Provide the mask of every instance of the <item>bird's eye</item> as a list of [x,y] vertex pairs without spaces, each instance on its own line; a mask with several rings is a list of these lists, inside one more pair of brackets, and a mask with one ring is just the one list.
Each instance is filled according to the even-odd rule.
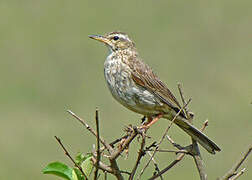
[[119,39],[119,37],[118,36],[114,36],[113,39],[114,41],[115,39],[115,41]]

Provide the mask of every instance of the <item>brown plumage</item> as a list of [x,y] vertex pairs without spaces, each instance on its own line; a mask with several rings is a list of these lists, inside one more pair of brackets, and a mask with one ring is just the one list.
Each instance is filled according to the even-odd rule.
[[147,89],[153,93],[157,96],[165,103],[171,107],[177,112],[178,112],[181,107],[174,95],[172,93],[166,86],[157,76],[148,65],[144,64],[143,61],[142,61],[137,58],[130,57],[129,63],[128,63],[131,69],[133,70],[131,76],[132,74],[132,79],[139,85]]
[[[148,117],[148,123],[145,127],[149,127],[155,121],[161,117],[171,120],[179,111],[181,107],[176,98],[163,82],[159,79],[149,66],[142,61],[138,54],[133,41],[129,38],[127,34],[119,32],[114,32],[106,34],[105,36],[92,35],[90,38],[103,42],[108,46],[110,53],[104,64],[104,74],[109,89],[113,97],[124,106],[133,111]],[[183,112],[175,119],[174,123],[177,125],[194,139],[200,143],[207,151],[213,154],[221,149],[217,145],[195,127],[188,122]]]

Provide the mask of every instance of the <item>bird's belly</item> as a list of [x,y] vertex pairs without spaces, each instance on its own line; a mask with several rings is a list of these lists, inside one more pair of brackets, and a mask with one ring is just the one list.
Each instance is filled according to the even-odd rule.
[[157,114],[160,112],[158,107],[162,107],[162,103],[150,92],[144,88],[135,84],[135,83],[131,77],[130,71],[127,71],[127,68],[122,68],[120,64],[119,66],[115,66],[106,68],[106,65],[104,71],[104,72],[108,87],[113,97],[120,103],[129,109],[138,113],[145,115],[150,115]]

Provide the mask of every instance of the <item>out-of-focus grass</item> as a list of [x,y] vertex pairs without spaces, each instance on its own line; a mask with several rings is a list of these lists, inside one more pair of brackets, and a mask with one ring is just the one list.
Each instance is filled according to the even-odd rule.
[[[200,126],[207,117],[210,123],[206,133],[215,140],[223,150],[215,156],[210,155],[203,150],[202,152],[210,180],[224,174],[240,156],[251,142],[252,132],[252,104],[252,38],[251,8],[252,4],[250,0],[234,1],[175,1],[127,1],[119,2],[114,0],[108,1],[85,1],[50,0],[36,1],[26,0],[22,1],[14,0],[10,1],[2,0],[0,4],[0,102],[1,109],[0,144],[1,149],[0,158],[0,179],[53,179],[53,177],[41,174],[41,169],[49,162],[58,160],[71,164],[53,138],[55,134],[61,137],[73,155],[79,151],[89,152],[95,139],[64,111],[69,108],[85,118],[90,125],[94,125],[94,115],[95,107],[99,107],[101,118],[101,134],[110,141],[116,137],[121,136],[124,125],[130,124],[138,124],[140,116],[128,111],[113,100],[107,89],[103,76],[103,63],[108,51],[100,44],[87,38],[88,34],[100,34],[115,30],[120,30],[129,33],[136,43],[140,53],[145,60],[168,85],[171,90],[177,95],[176,83],[179,81],[183,83],[186,95],[192,97],[193,101],[190,107],[196,114],[195,125]],[[178,179],[198,179],[198,174],[189,156],[166,176]],[[152,141],[158,138],[168,123],[163,120],[151,128],[150,133],[153,137]],[[172,137],[183,144],[187,142],[189,138],[181,131],[174,127],[170,132]],[[132,165],[137,144],[131,146],[129,160],[121,160],[121,167],[127,167]],[[175,156],[171,154],[160,154],[158,161],[163,167]],[[252,171],[248,170],[240,179],[252,179]],[[250,158],[245,164],[248,167],[252,165]],[[149,168],[148,176],[154,169]]]

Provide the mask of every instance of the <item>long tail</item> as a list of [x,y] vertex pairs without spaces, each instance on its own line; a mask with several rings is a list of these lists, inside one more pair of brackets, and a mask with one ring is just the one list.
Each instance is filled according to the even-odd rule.
[[209,153],[214,154],[215,154],[215,151],[221,151],[221,150],[216,143],[215,143],[211,140],[204,134],[199,130],[188,122],[188,120],[184,119],[176,119],[175,121],[175,125],[176,124],[189,135],[206,149]]

